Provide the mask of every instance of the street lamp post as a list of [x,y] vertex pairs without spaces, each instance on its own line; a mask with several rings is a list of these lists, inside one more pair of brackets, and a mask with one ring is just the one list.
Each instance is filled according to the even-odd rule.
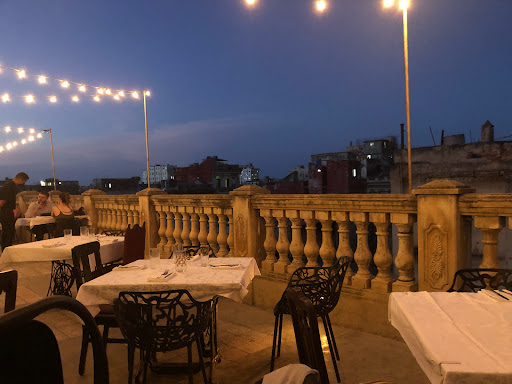
[[50,129],[46,130],[43,130],[42,132],[50,134],[51,148],[52,163],[53,177],[54,190],[56,190],[56,180],[55,173],[54,154],[53,145],[52,130]]
[[147,110],[147,105],[146,98],[147,94],[149,97],[149,91],[144,90],[143,92],[144,108],[145,128],[146,142],[146,150],[147,170],[147,184],[149,189],[151,187],[150,182],[150,171],[149,154],[149,150],[148,131]]

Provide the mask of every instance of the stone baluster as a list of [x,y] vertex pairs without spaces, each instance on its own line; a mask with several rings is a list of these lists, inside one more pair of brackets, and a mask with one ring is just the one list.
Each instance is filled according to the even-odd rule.
[[133,228],[134,224],[133,214],[134,214],[132,209],[128,209],[127,212],[127,226],[130,226],[130,228]]
[[306,266],[309,267],[314,267],[318,266],[317,258],[319,254],[319,248],[317,240],[316,231],[316,220],[314,211],[300,211],[300,215],[302,219],[306,221],[306,231],[307,235],[306,242],[304,249],[304,253],[308,259]]
[[173,250],[173,245],[175,244],[174,235],[173,237],[174,229],[174,215],[172,212],[168,211],[168,207],[165,208],[166,218],[166,228],[165,235],[167,240],[165,245],[164,248],[164,253],[165,257],[169,257],[171,254]]
[[[345,256],[353,258],[353,251],[350,245],[350,240],[349,236],[350,232],[350,221],[348,212],[332,212],[332,219],[335,220],[338,226],[338,237],[339,241],[338,247],[336,253],[336,258],[338,259]],[[344,283],[346,285],[351,285],[353,273],[350,267],[346,271]]]
[[371,289],[384,292],[391,292],[393,279],[391,275],[392,255],[389,248],[389,238],[390,216],[388,213],[370,213],[370,221],[374,223],[376,227],[377,247],[374,257],[374,261],[378,269],[378,275],[372,280]]
[[198,246],[199,244],[198,238],[199,232],[199,217],[197,213],[190,213],[190,215],[191,229],[189,238],[192,246]]
[[391,222],[396,226],[398,231],[397,235],[398,239],[398,250],[395,259],[395,265],[398,271],[399,275],[396,281],[392,285],[392,291],[415,291],[418,289],[418,285],[415,281],[414,270],[415,264],[413,250],[414,241],[412,228],[415,220],[413,214],[403,214],[391,213]]
[[107,217],[104,229],[104,231],[107,230],[107,231],[111,229],[112,219],[112,211],[111,209],[107,207],[106,211],[106,215]]
[[118,205],[118,209],[116,209],[116,214],[117,218],[116,223],[116,230],[121,231],[125,230],[126,228],[125,226],[123,229],[123,211]]
[[291,228],[292,238],[289,249],[293,259],[291,264],[287,266],[287,274],[290,275],[298,268],[300,268],[304,266],[303,260],[302,260],[304,252],[304,244],[303,244],[301,231],[302,229],[302,221],[299,214],[299,211],[295,210],[286,210],[286,216],[291,220]]
[[124,232],[127,228],[128,224],[127,210],[126,209],[122,209],[121,212],[121,219],[122,217],[121,224],[122,229]]
[[207,246],[208,244],[207,238],[208,236],[208,218],[206,214],[204,213],[199,213],[199,219],[200,229],[198,239],[200,243],[201,246]]
[[111,212],[111,221],[110,225],[109,230],[116,230],[117,228],[117,210],[114,205],[112,205]]
[[277,260],[275,255],[277,242],[275,238],[275,219],[272,215],[272,210],[268,209],[260,209],[260,215],[264,216],[266,231],[266,235],[264,243],[264,248],[266,252],[266,258],[262,262],[262,268],[264,271],[271,272],[274,270],[274,266]]
[[352,286],[359,289],[363,289],[370,288],[373,276],[368,269],[371,261],[372,255],[369,249],[368,242],[368,230],[369,218],[368,213],[355,212],[351,212],[350,217],[351,221],[355,222],[357,229],[356,231],[357,235],[357,247],[354,258],[358,266],[358,271],[355,276],[352,277]]
[[288,266],[290,262],[288,257],[290,244],[288,237],[288,219],[285,215],[285,212],[282,210],[272,210],[273,216],[277,218],[278,222],[278,238],[276,246],[276,249],[279,254],[279,259],[274,265],[274,272],[280,274],[285,274]]
[[167,244],[167,239],[165,235],[166,231],[166,213],[160,210],[163,208],[161,206],[156,208],[161,209],[158,211],[159,219],[159,225],[158,234],[160,238],[160,241],[157,247],[159,248],[161,253],[164,253],[166,242]]
[[228,256],[230,257],[234,257],[235,256],[234,249],[234,233],[233,220],[233,216],[232,209],[228,209],[228,215],[227,213],[228,220],[229,232],[227,240],[227,243],[229,247],[229,252]]
[[319,252],[323,262],[323,266],[327,267],[332,266],[336,251],[333,244],[332,239],[332,223],[331,216],[330,212],[316,211],[316,218],[320,221],[321,225],[322,237],[322,243]]
[[181,235],[182,240],[184,246],[189,246],[191,245],[190,236],[191,228],[190,215],[189,213],[184,211],[183,213],[182,211],[182,221],[183,229]]
[[217,242],[219,245],[219,250],[217,254],[219,257],[223,257],[227,256],[229,252],[228,248],[227,239],[227,226],[226,215],[223,214],[223,209],[218,209],[217,207],[216,211],[218,218],[218,222],[219,230],[217,238]]
[[208,229],[209,229],[208,233],[207,240],[210,246],[214,251],[215,253],[219,253],[219,249],[217,241],[218,232],[217,231],[217,216],[213,213],[208,213],[208,219],[209,217],[208,225]]
[[139,211],[137,207],[133,212],[133,225],[135,225],[136,224],[141,225],[141,221]]
[[181,239],[182,227],[182,214],[178,212],[174,212],[174,218],[175,222],[173,235],[175,240],[176,244],[183,244],[182,237]]
[[105,216],[105,212],[103,207],[101,206],[103,205],[98,205],[97,208],[98,217],[97,228],[98,233],[102,233],[104,226]]
[[475,227],[480,229],[482,236],[483,254],[482,261],[478,268],[501,268],[498,260],[497,253],[498,236],[500,232],[505,225],[505,217],[488,217],[474,216],[474,223]]

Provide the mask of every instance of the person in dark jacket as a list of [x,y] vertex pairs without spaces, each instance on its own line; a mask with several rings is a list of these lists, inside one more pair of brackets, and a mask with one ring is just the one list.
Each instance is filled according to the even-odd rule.
[[24,184],[30,178],[26,173],[20,172],[10,181],[5,182],[3,186],[0,189],[0,222],[2,225],[2,229],[1,244],[2,250],[11,245],[13,242],[15,231],[15,221],[20,215],[19,209],[16,208],[16,187]]

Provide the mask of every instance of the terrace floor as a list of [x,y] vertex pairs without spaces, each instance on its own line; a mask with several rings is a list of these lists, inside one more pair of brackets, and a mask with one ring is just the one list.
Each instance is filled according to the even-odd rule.
[[[219,305],[219,344],[222,361],[214,368],[213,383],[254,383],[269,371],[274,321],[273,311],[241,304],[221,298]],[[414,383],[420,384],[429,382],[404,342],[390,339],[334,325],[334,330],[341,357],[340,368],[343,383],[361,383],[378,380],[384,380],[394,383]],[[81,326],[73,315],[58,310],[40,316],[39,319],[49,325],[53,330],[60,345],[66,383],[92,383],[92,351],[89,350],[86,373],[82,378],[78,374],[78,361],[81,339]],[[39,262],[8,264],[2,264],[0,256],[0,269],[14,268],[18,270],[19,276],[17,298],[17,307],[29,304],[46,296],[50,273],[50,262]],[[125,345],[109,344],[107,350],[111,383],[127,383],[127,358]],[[284,318],[282,356],[277,359],[277,367],[298,361],[292,325],[289,316]],[[148,382],[159,383],[167,382],[180,383],[188,383],[187,375],[161,376],[149,373]],[[331,360],[325,337],[321,334],[327,368],[332,383],[336,382]],[[177,353],[157,357],[163,360],[186,361],[186,349]],[[194,383],[202,383],[201,373],[194,375]],[[0,304],[3,309],[3,296]]]

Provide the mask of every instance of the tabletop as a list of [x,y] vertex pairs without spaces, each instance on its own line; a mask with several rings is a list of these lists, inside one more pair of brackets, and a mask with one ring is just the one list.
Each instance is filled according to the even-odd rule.
[[[140,267],[136,269],[117,269],[88,282],[82,285],[77,295],[76,299],[86,306],[93,314],[97,313],[99,304],[112,304],[121,291],[161,291],[175,289],[187,289],[195,300],[207,300],[216,295],[226,297],[238,302],[242,302],[243,298],[248,292],[248,287],[254,277],[261,274],[254,258],[240,257],[224,257],[222,258],[210,258],[210,266],[202,268],[199,260],[189,261],[185,272],[176,272],[173,277],[165,281],[153,282],[148,282],[149,278],[161,275],[163,271],[175,272],[175,265],[173,260],[163,259],[159,261],[159,266],[155,269],[150,268],[149,260],[138,260],[128,265]],[[240,269],[219,269],[213,266],[226,265],[240,264]]]
[[104,236],[72,236],[71,240],[67,240],[63,237],[54,238],[46,240],[32,242],[15,245],[5,248],[0,256],[0,262],[5,263],[37,261],[72,260],[71,250],[75,246],[96,241],[100,241],[100,252],[102,260],[105,263],[123,258],[124,237]]
[[391,323],[400,333],[423,370],[431,382],[447,384],[458,383],[490,383],[497,384],[512,383],[512,304],[512,300],[496,300],[482,293],[454,292],[425,292],[398,292],[390,294],[388,310],[388,316]]
[[[55,218],[51,216],[34,216],[36,217],[28,218],[19,218],[16,220],[15,227],[19,227],[28,226],[29,228],[33,228],[34,226],[39,225],[47,224],[55,222]],[[88,219],[90,225],[90,219],[88,215],[84,215],[80,216],[75,216],[75,218],[80,219]]]

